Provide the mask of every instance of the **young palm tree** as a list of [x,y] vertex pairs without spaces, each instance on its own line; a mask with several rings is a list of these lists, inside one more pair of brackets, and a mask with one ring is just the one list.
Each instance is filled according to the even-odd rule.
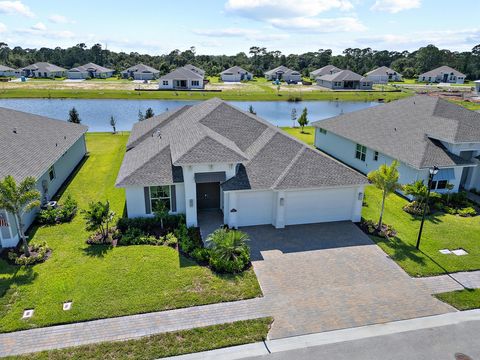
[[428,191],[428,187],[425,185],[423,180],[418,180],[414,182],[413,183],[404,185],[403,188],[404,193],[413,197],[414,200],[416,201],[419,208],[422,208],[422,204],[426,201]]
[[226,261],[234,261],[246,251],[249,251],[248,247],[245,243],[250,239],[246,233],[236,230],[228,230],[221,228],[211,234],[207,240],[207,243],[213,244],[212,251],[217,255],[219,259]]
[[24,253],[27,258],[31,255],[28,247],[28,243],[24,233],[22,219],[23,215],[29,212],[40,205],[40,201],[41,195],[39,191],[35,189],[36,180],[32,177],[26,177],[18,186],[13,176],[7,176],[4,180],[0,181],[0,209],[4,209],[15,217],[16,228],[24,247]]
[[390,166],[383,164],[376,170],[372,171],[367,176],[370,182],[375,186],[382,191],[382,202],[379,221],[377,229],[381,229],[383,224],[383,218],[385,203],[385,201],[389,194],[390,194],[397,190],[401,189],[401,185],[398,183],[399,177],[398,167],[399,165],[398,161],[394,160]]

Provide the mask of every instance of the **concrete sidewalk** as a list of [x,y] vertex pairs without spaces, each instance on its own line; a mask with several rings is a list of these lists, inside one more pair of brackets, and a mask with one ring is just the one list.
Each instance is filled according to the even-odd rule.
[[415,282],[426,288],[431,294],[437,294],[441,293],[467,289],[476,289],[480,288],[480,271],[473,271],[469,272],[461,272],[429,277],[417,278],[413,278]]

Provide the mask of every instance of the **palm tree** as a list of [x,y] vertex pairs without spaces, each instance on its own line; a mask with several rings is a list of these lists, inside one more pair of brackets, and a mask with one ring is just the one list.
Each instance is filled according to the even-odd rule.
[[4,209],[15,217],[16,228],[24,247],[24,253],[27,258],[31,255],[28,247],[28,243],[24,233],[22,219],[23,215],[29,212],[40,205],[40,201],[41,195],[39,191],[35,189],[36,181],[34,177],[26,177],[18,186],[13,176],[6,176],[3,181],[0,181],[0,208]]
[[212,252],[220,259],[224,261],[234,261],[240,256],[246,252],[249,252],[249,249],[246,243],[250,239],[246,233],[236,230],[228,230],[221,228],[215,231],[208,237],[207,242],[212,244]]
[[407,195],[412,196],[414,201],[415,201],[418,208],[421,209],[423,204],[427,197],[428,189],[423,180],[418,180],[410,184],[407,184],[403,186],[403,190],[406,196]]
[[367,176],[370,182],[375,186],[382,191],[382,202],[379,221],[378,224],[377,229],[381,230],[383,223],[383,218],[385,203],[385,201],[389,194],[390,194],[397,190],[401,189],[401,186],[398,181],[399,177],[398,167],[399,165],[398,161],[394,160],[390,166],[383,164],[376,170],[369,172]]
[[110,124],[113,129],[113,133],[116,134],[116,126],[117,122],[114,116],[112,115],[110,119]]

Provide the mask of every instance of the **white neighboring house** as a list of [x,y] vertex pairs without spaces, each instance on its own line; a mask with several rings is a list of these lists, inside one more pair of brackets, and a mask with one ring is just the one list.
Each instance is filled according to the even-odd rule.
[[7,66],[1,65],[0,66],[0,76],[3,77],[11,77],[16,75],[16,70]]
[[442,99],[428,96],[415,96],[366,109],[315,122],[315,147],[365,174],[376,169],[382,164],[389,164],[395,159],[399,161],[400,183],[407,184],[422,179],[427,185],[429,168],[437,166],[441,169],[434,179],[433,190],[441,193],[447,191],[446,186],[450,182],[454,187],[452,192],[457,192],[460,188],[471,189],[480,189],[480,114],[466,109]]
[[419,75],[418,81],[422,82],[445,83],[463,84],[465,80],[466,75],[448,66],[441,66],[435,69]]
[[368,80],[375,84],[385,84],[389,82],[390,81],[402,81],[402,75],[394,70],[389,68],[385,66],[381,66],[371,71],[366,73],[365,76]]
[[338,68],[333,65],[327,65],[323,67],[310,72],[310,78],[313,80],[318,79],[316,78],[324,75],[333,74],[338,72],[342,70]]
[[159,78],[159,89],[177,89],[181,90],[200,89],[204,89],[204,73],[199,72],[190,67],[191,68],[184,67],[180,67],[165,75]]
[[476,80],[475,82],[474,80],[475,88],[475,93],[478,95],[480,95],[480,80]]
[[364,186],[367,182],[364,176],[290,136],[257,116],[240,110],[219,99],[214,98],[194,105],[187,105],[135,124],[129,138],[125,155],[117,178],[116,187],[125,188],[128,217],[150,217],[158,201],[164,203],[171,213],[185,213],[187,226],[198,226],[198,213],[208,210],[222,211],[224,223],[232,227],[268,224],[280,229],[287,225],[346,220],[360,221]]
[[[87,130],[86,126],[76,124],[3,108],[0,108],[0,142],[2,150],[0,154],[0,180],[9,175],[13,176],[18,184],[30,175],[36,179],[36,188],[40,191],[42,203],[49,201],[67,179],[86,154],[85,134]],[[19,240],[13,215],[0,208],[0,247],[5,248],[17,246]],[[31,225],[36,215],[36,210],[24,215],[22,220],[25,230]]]
[[264,74],[266,79],[268,80],[275,81],[275,80],[284,81],[288,83],[297,83],[302,81],[302,77],[301,73],[295,70],[290,69],[285,66],[282,65],[278,67],[268,71]]
[[132,78],[135,80],[153,80],[158,78],[160,74],[160,71],[154,68],[144,64],[140,63],[139,64],[132,66],[121,72],[122,77],[126,79]]
[[238,82],[246,80],[252,80],[253,78],[253,74],[242,68],[238,66],[234,66],[227,69],[225,70],[220,73],[221,80],[225,82]]
[[87,64],[72,68],[72,69],[68,70],[67,75],[67,79],[79,79],[102,78],[109,78],[113,76],[114,70],[92,63],[87,63]]
[[328,88],[334,90],[349,90],[353,89],[358,90],[371,90],[373,85],[371,81],[364,77],[360,75],[349,70],[341,70],[341,71],[317,77],[317,85]]
[[56,65],[45,62],[39,62],[28,66],[21,69],[21,75],[27,77],[45,78],[64,77],[66,74],[67,70],[63,68]]

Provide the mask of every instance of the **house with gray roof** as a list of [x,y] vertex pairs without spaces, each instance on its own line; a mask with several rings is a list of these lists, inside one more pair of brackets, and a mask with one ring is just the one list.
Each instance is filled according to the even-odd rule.
[[437,83],[446,83],[463,84],[465,80],[466,75],[448,66],[441,66],[433,70],[423,73],[418,76],[418,81],[422,82]]
[[342,70],[333,65],[327,65],[323,67],[322,67],[311,72],[310,71],[310,75],[309,75],[312,80],[316,80],[318,76],[319,77],[320,77],[324,75],[333,74],[338,72]]
[[376,169],[382,164],[389,164],[395,159],[399,161],[400,183],[407,184],[421,179],[427,184],[430,167],[436,166],[440,168],[432,186],[433,190],[441,193],[447,191],[447,184],[452,184],[454,193],[462,188],[469,189],[480,189],[480,114],[440,98],[418,95],[320,121],[315,122],[315,146],[326,153],[365,174]]
[[64,77],[66,74],[67,70],[63,68],[56,65],[45,62],[38,62],[28,66],[21,69],[21,75],[27,77],[45,78]]
[[220,75],[221,80],[225,82],[239,82],[247,80],[252,80],[253,78],[253,74],[242,68],[238,66],[233,66],[221,72]]
[[386,84],[390,81],[402,81],[402,75],[394,70],[389,68],[385,66],[381,66],[370,71],[365,74],[365,78],[375,84]]
[[4,65],[0,65],[0,77],[8,77],[15,76],[16,74],[16,70],[10,67]]
[[302,77],[301,73],[295,70],[290,69],[285,66],[281,65],[264,73],[266,79],[272,81],[284,81],[288,83],[297,83],[302,81]]
[[164,203],[171,213],[185,213],[187,226],[198,226],[198,214],[214,210],[222,213],[224,223],[232,227],[268,224],[281,228],[288,225],[343,220],[360,221],[363,189],[367,182],[364,176],[326,155],[308,146],[257,116],[241,110],[219,99],[215,98],[193,105],[186,105],[138,123],[134,125],[127,143],[125,156],[117,177],[116,187],[125,188],[128,217],[151,217],[158,203]]
[[157,79],[160,75],[160,71],[154,68],[144,64],[140,63],[139,64],[132,66],[121,72],[122,77],[126,79],[132,78],[135,80],[152,80]]
[[89,63],[73,68],[67,71],[67,79],[81,79],[102,78],[108,78],[113,76],[114,70],[92,63]]
[[317,77],[317,85],[328,88],[332,90],[371,90],[373,83],[366,78],[360,75],[349,70],[341,70],[341,71]]
[[200,69],[195,68],[202,71],[198,71],[194,69],[193,65],[188,66],[178,68],[167,74],[160,77],[159,80],[159,89],[176,89],[180,90],[203,89],[204,87],[204,71]]
[[[30,176],[36,178],[36,188],[40,191],[42,203],[46,203],[53,197],[84,157],[86,153],[85,134],[87,127],[80,125],[4,108],[0,108],[0,180],[11,174],[18,183]],[[14,217],[0,208],[0,247],[15,247],[19,241]],[[36,210],[24,215],[22,222],[25,230],[31,225],[36,215]]]
[[474,80],[475,88],[475,93],[476,95],[480,95],[480,80],[476,80],[475,82]]

